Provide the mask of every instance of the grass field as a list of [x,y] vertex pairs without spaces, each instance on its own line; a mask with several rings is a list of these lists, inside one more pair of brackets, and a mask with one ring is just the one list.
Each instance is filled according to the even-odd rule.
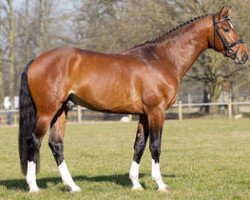
[[151,160],[148,147],[143,157],[140,169],[140,179],[145,189],[144,191],[131,191],[131,184],[128,178],[128,171],[130,167],[133,152],[132,148],[134,140],[137,123],[122,123],[116,122],[84,124],[80,125],[67,125],[65,140],[65,157],[73,177],[82,190],[80,193],[69,193],[67,188],[63,185],[57,168],[47,144],[48,134],[45,139],[41,151],[41,169],[37,179],[38,184],[42,190],[37,194],[29,194],[23,176],[20,172],[17,141],[17,128],[0,128],[0,199],[84,199],[176,199],[180,200],[193,199],[250,199],[250,119],[231,120],[225,119],[194,119],[196,120],[173,121],[166,121],[163,136],[161,164],[163,178],[170,188],[170,193],[166,194],[157,192],[155,183],[150,178]]

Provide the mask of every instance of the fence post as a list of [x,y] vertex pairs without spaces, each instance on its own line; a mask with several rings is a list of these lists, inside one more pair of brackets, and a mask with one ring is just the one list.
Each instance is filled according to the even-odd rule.
[[77,109],[77,117],[78,123],[81,123],[82,119],[81,121],[82,118],[81,111],[81,106],[78,106]]
[[232,119],[232,102],[230,97],[228,100],[228,115],[229,119]]
[[182,101],[179,101],[178,104],[178,112],[179,120],[183,120],[183,112],[182,105]]

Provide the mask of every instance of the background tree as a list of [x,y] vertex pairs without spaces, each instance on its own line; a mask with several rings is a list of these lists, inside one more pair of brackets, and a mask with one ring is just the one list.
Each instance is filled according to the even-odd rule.
[[1,66],[3,82],[3,94],[8,93],[12,100],[13,101],[15,92],[14,89],[15,65],[15,42],[16,36],[15,19],[13,7],[13,0],[6,0],[6,2],[5,3],[1,2],[1,39],[4,43],[1,44]]
[[[156,36],[168,30],[169,25],[173,26],[176,24],[172,17],[174,12],[171,6],[167,1],[163,0],[154,1],[150,0],[138,1],[140,0],[130,1],[108,0],[104,1],[100,0],[87,0],[78,5],[77,4],[78,11],[74,20],[77,25],[77,34],[81,39],[81,47],[104,52],[115,52],[124,50],[136,44],[143,42],[143,41]],[[80,26],[82,30],[78,30]]]

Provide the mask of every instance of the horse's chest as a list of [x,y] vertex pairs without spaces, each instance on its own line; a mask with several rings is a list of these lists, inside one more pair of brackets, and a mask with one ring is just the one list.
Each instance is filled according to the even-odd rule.
[[144,96],[144,102],[146,102],[146,105],[154,106],[158,106],[160,104],[164,104],[164,106],[166,109],[172,105],[175,101],[178,88],[178,86],[176,83],[168,84],[164,83],[159,83],[159,84],[149,88],[148,89],[145,93]]

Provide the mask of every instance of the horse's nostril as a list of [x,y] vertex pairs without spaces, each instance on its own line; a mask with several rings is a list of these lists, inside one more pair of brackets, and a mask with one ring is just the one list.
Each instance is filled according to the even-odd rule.
[[243,55],[244,60],[248,60],[248,55],[245,51]]

